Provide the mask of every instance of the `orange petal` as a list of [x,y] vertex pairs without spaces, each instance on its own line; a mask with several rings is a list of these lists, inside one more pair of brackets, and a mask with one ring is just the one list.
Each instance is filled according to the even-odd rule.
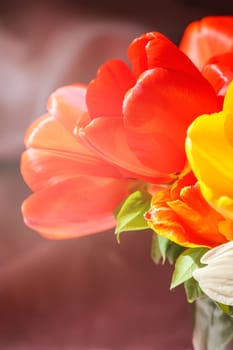
[[153,168],[162,173],[170,173],[182,171],[186,159],[184,149],[184,144],[187,128],[193,119],[206,111],[209,113],[220,109],[219,102],[215,93],[211,85],[200,75],[200,79],[194,78],[187,74],[161,68],[158,68],[149,70],[141,75],[136,84],[127,94],[123,106],[124,122],[127,134],[127,141],[131,149],[142,162],[149,167]]
[[143,72],[148,69],[159,67],[178,70],[184,72],[195,75],[199,74],[198,70],[186,55],[178,49],[174,43],[173,43],[167,38],[162,34],[158,32],[149,32],[135,39],[131,44],[128,49],[128,55],[132,65],[132,70],[135,76],[137,77]]
[[183,246],[190,247],[205,246],[212,247],[227,241],[226,237],[219,232],[219,223],[225,220],[218,214],[206,203],[197,187],[191,186],[186,186],[181,192],[181,199],[169,200],[170,194],[168,189],[161,191],[153,196],[151,212],[147,217],[149,220],[149,225],[158,233]]
[[48,110],[51,115],[55,118],[72,134],[76,124],[85,125],[89,121],[89,117],[87,113],[86,98],[86,93],[87,87],[84,85],[68,85],[70,86],[65,86],[58,89],[53,93],[51,95],[48,101]]
[[31,195],[22,205],[22,211],[25,222],[28,226],[37,231],[47,238],[56,239],[66,239],[104,231],[114,227],[115,221],[112,213],[127,194],[128,182],[121,180],[102,178],[86,177],[78,177],[66,180],[63,182],[55,184],[43,190]]
[[213,56],[225,53],[232,50],[233,24],[233,17],[229,16],[211,16],[203,18],[199,21],[195,21],[188,25],[183,35],[180,45],[180,49],[189,56],[199,69],[202,69],[203,65]]
[[122,119],[116,118],[96,118],[87,126],[83,129],[80,130],[80,136],[84,139],[88,146],[93,148],[97,152],[104,158],[110,162],[125,170],[124,175],[128,177],[140,179],[151,182],[167,182],[171,180],[165,174],[157,172],[157,170],[146,166],[139,161],[135,155],[130,149],[127,143]]
[[130,87],[132,87],[135,82],[135,80],[131,72],[128,67],[123,61],[117,60],[110,60],[99,68],[97,78],[91,81],[88,87],[87,94],[87,100],[88,110],[91,118],[107,116],[116,117],[121,117],[122,113],[122,102],[125,94]]

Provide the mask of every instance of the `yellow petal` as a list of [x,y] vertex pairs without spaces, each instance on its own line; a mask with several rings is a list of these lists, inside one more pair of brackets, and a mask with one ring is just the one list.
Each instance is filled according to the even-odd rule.
[[233,80],[229,85],[225,98],[224,97],[223,111],[233,113]]
[[224,101],[223,107],[223,111],[225,111],[226,112],[224,128],[224,131],[229,143],[230,143],[233,148],[233,83],[232,81],[228,88]]
[[[224,196],[233,198],[233,148],[226,137],[224,130],[224,122],[227,112],[221,112],[210,115],[203,115],[197,118],[189,127],[186,142],[186,153],[192,169],[200,183],[201,189],[203,192],[204,186],[210,188],[213,196],[217,198]],[[206,196],[207,194],[202,193]]]

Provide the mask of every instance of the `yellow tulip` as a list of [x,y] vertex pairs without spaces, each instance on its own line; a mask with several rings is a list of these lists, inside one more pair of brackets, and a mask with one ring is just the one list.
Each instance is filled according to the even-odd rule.
[[201,191],[204,197],[213,208],[229,220],[229,224],[227,230],[232,227],[231,222],[233,219],[233,82],[231,82],[224,100],[223,111],[208,115],[202,115],[195,119],[188,129],[186,140],[186,153],[192,169],[200,184]]

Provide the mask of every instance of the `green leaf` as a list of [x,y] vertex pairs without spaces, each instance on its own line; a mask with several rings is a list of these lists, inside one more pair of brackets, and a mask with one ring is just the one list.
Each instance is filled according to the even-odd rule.
[[194,302],[195,300],[201,296],[205,295],[204,294],[201,289],[198,282],[193,278],[190,278],[184,282],[184,286],[186,294],[187,300],[190,303]]
[[191,278],[192,278],[192,274],[194,270],[201,266],[200,261],[201,256],[209,249],[201,247],[203,248],[191,248],[187,249],[177,258],[170,288],[172,289],[183,283],[187,280]]
[[216,305],[213,301],[206,297],[202,297],[196,300],[195,307],[195,324],[193,336],[193,344],[195,349],[202,350],[224,350],[227,344],[232,340],[233,336],[233,319],[222,312]]
[[117,214],[116,217],[117,224],[115,232],[119,243],[120,237],[120,233],[128,231],[141,230],[148,229],[149,227],[146,220],[144,219],[144,215],[150,208],[151,196],[148,192],[144,191],[135,191],[125,200]]
[[166,261],[167,258],[172,265],[179,255],[183,252],[184,248],[171,241],[167,238],[157,234],[155,232],[152,238],[151,256],[153,261],[157,264],[162,260],[163,265]]
[[170,240],[167,238],[163,236],[158,235],[158,243],[162,259],[162,263],[164,264],[166,260],[167,251],[170,243]]
[[162,258],[162,263],[164,264],[166,260],[166,254],[168,246],[170,242],[167,238],[156,234],[157,233],[153,233],[152,240],[151,253],[151,257],[155,264],[161,263],[160,262]]
[[167,258],[170,264],[173,264],[177,259],[179,255],[183,252],[185,248],[173,242],[170,242],[170,243],[167,250]]

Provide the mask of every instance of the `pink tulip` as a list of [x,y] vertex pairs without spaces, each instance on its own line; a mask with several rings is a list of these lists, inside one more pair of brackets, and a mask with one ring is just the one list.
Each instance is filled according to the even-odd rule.
[[28,130],[25,139],[27,150],[22,154],[21,169],[25,181],[34,193],[25,200],[22,207],[25,223],[46,237],[55,239],[66,238],[104,231],[114,227],[115,223],[113,211],[128,194],[130,181],[123,178],[118,169],[102,159],[83,145],[80,139],[74,137],[72,131],[78,119],[80,124],[85,123],[88,117],[86,113],[85,102],[86,87],[82,86],[70,86],[60,89],[51,96],[49,104],[49,113],[36,120]]

